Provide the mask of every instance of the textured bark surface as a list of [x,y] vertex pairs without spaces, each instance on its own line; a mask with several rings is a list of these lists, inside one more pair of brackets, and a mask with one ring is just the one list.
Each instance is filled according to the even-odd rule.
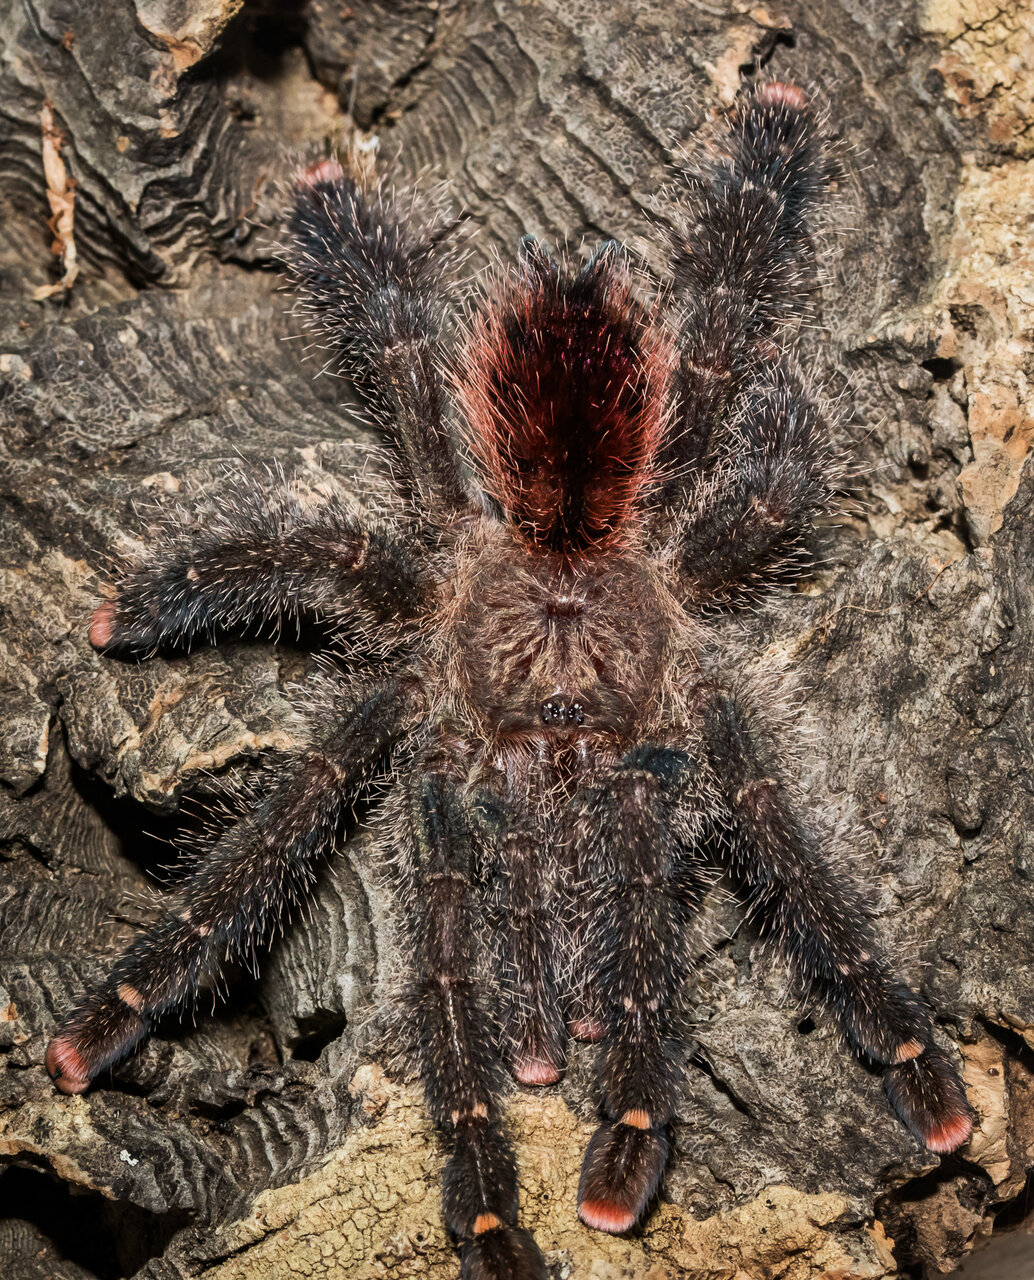
[[1030,713],[1034,558],[1033,339],[1034,61],[1023,0],[812,0],[791,4],[465,0],[287,4],[233,0],[8,0],[0,9],[0,1105],[0,1263],[5,1277],[219,1277],[457,1275],[439,1217],[439,1154],[412,1081],[370,1061],[364,1028],[378,984],[385,902],[357,832],[322,883],[317,904],[218,1012],[162,1031],[83,1098],[58,1097],[40,1065],[54,1021],[148,912],[147,893],[184,822],[180,802],[293,740],[289,684],[310,669],[301,649],[240,643],[135,665],[98,658],[85,632],[110,555],[133,556],[158,511],[204,509],[225,475],[279,464],[308,486],[362,492],[376,463],[347,385],[313,377],[271,270],[279,178],[295,151],[348,128],[347,109],[408,172],[445,182],[450,234],[471,241],[473,271],[527,232],[577,245],[612,237],[637,244],[665,214],[670,157],[756,67],[813,86],[845,141],[835,260],[807,358],[842,398],[858,484],[824,539],[822,568],[751,621],[761,647],[794,659],[823,735],[808,774],[814,789],[856,807],[868,831],[866,872],[906,975],[942,1013],[942,1043],[958,1042],[980,1129],[951,1161],[927,1156],[890,1114],[879,1080],[849,1056],[822,1010],[801,1009],[734,910],[720,912],[694,995],[685,1098],[663,1202],[635,1238],[604,1238],[577,1223],[573,1187],[594,1114],[592,1050],[578,1051],[560,1087],[512,1097],[525,1214],[558,1277],[844,1278],[947,1273],[993,1227],[1020,1220],[1034,1157],[1034,855]]

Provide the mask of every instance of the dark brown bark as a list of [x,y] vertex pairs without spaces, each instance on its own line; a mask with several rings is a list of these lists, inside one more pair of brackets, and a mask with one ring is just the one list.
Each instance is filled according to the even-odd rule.
[[[240,642],[136,665],[97,657],[85,629],[110,554],[133,555],[158,510],[215,501],[225,471],[281,464],[305,483],[362,494],[371,443],[345,382],[314,378],[272,269],[277,183],[295,151],[345,129],[347,106],[406,172],[445,182],[450,235],[471,241],[474,270],[527,232],[572,244],[642,237],[665,218],[670,156],[755,67],[814,88],[844,139],[841,195],[829,239],[840,246],[806,359],[844,399],[843,441],[858,477],[853,502],[823,535],[824,561],[798,590],[751,619],[760,641],[794,656],[822,733],[808,781],[860,813],[881,928],[908,978],[942,1014],[942,1043],[959,1040],[981,1126],[972,1146],[948,1162],[924,1154],[889,1111],[878,1079],[849,1057],[828,1017],[783,1000],[785,977],[731,910],[720,913],[695,996],[695,1043],[665,1199],[640,1239],[607,1239],[577,1224],[572,1193],[594,1115],[592,1050],[576,1054],[562,1087],[512,1100],[526,1215],[558,1275],[591,1276],[605,1262],[638,1276],[871,1277],[948,1271],[992,1223],[1021,1217],[1034,1137],[1034,859],[1029,686],[1034,577],[1034,480],[1021,472],[1032,440],[1031,131],[1022,3],[995,7],[995,22],[969,28],[962,5],[808,0],[783,6],[506,0],[291,5],[233,0],[10,0],[0,7],[0,516],[0,1268],[5,1276],[265,1277],[284,1273],[453,1276],[457,1265],[439,1224],[437,1151],[411,1082],[367,1065],[363,1027],[379,974],[387,903],[356,835],[323,883],[316,908],[215,1014],[162,1032],[81,1100],[56,1096],[40,1064],[53,1023],[147,911],[140,899],[184,823],[179,801],[211,792],[210,777],[293,740],[288,684],[308,670],[303,652]],[[79,273],[70,290],[32,300],[68,268],[52,257],[43,161],[44,103],[69,178]]]

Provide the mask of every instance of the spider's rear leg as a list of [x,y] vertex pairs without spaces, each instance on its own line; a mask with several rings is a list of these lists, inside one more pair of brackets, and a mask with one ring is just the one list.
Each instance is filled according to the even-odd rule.
[[814,283],[811,219],[833,175],[823,136],[802,90],[789,84],[760,84],[732,108],[723,133],[686,176],[684,221],[671,246],[670,268],[682,309],[682,342],[677,410],[678,425],[657,462],[666,479],[659,491],[658,516],[695,480],[734,404],[743,375],[786,325],[804,315]]
[[412,991],[413,1012],[419,1035],[420,1063],[429,1112],[453,1147],[444,1173],[443,1208],[447,1228],[460,1240],[463,1280],[545,1280],[545,1263],[530,1234],[517,1226],[518,1190],[516,1159],[504,1130],[499,1100],[504,1078],[496,1036],[477,977],[472,875],[473,841],[467,809],[448,770],[429,765],[410,793],[410,818],[416,859],[413,922],[417,975]]
[[526,1085],[548,1085],[557,1082],[566,1062],[565,1032],[556,977],[554,957],[569,951],[560,935],[563,926],[551,877],[547,875],[541,834],[536,836],[504,800],[483,787],[474,797],[475,811],[491,864],[492,904],[496,918],[496,966],[501,995],[500,1019],[506,1052],[516,1079]]
[[772,751],[733,694],[716,685],[699,685],[697,692],[712,762],[734,830],[733,868],[759,905],[767,928],[785,952],[801,984],[818,990],[837,1013],[854,1050],[884,1067],[890,1099],[907,1125],[932,1151],[949,1151],[965,1142],[972,1129],[972,1114],[961,1083],[946,1056],[933,1043],[930,1016],[919,998],[895,977],[883,957],[869,925],[870,912],[858,886],[796,814],[787,789],[772,766]]
[[300,293],[302,305],[338,359],[340,366],[362,389],[400,453],[405,474],[396,478],[405,496],[418,495],[424,511],[444,521],[472,510],[472,495],[449,424],[446,398],[439,369],[445,323],[444,278],[449,263],[440,238],[413,207],[403,216],[385,184],[370,184],[326,158],[299,175],[284,262],[290,279]]
[[191,534],[178,535],[129,572],[118,585],[116,597],[95,610],[89,639],[97,648],[146,653],[162,643],[187,643],[199,635],[215,636],[218,631],[308,618],[333,625],[349,618],[373,625],[411,618],[419,607],[422,567],[386,531],[365,527],[336,500],[308,512],[285,490],[269,494],[239,485],[227,495],[226,510]]
[[722,455],[708,481],[695,486],[679,519],[677,553],[682,597],[693,605],[724,605],[746,599],[760,586],[786,576],[801,560],[804,536],[831,498],[833,470],[828,439],[829,427],[803,389],[799,376],[784,359],[767,360],[740,391]]
[[695,807],[687,786],[695,771],[685,752],[644,744],[581,796],[580,856],[593,899],[589,922],[589,960],[598,970],[606,1039],[602,1052],[603,1107],[612,1120],[596,1129],[586,1153],[578,1192],[580,1217],[591,1227],[618,1233],[635,1226],[658,1188],[669,1153],[667,1127],[676,1112],[680,1078],[671,1029],[672,1009],[689,968],[687,936],[691,913],[699,898],[700,883],[688,872],[674,831],[677,804],[688,810]]
[[214,976],[230,956],[245,958],[266,942],[293,906],[312,889],[318,864],[331,852],[345,804],[367,771],[418,716],[418,698],[410,687],[392,682],[344,711],[338,726],[298,760],[290,776],[251,813],[208,850],[156,925],[142,933],[65,1019],[46,1052],[46,1067],[61,1092],[82,1093],[100,1071],[118,1061],[148,1033],[152,1019],[195,996],[204,978]]

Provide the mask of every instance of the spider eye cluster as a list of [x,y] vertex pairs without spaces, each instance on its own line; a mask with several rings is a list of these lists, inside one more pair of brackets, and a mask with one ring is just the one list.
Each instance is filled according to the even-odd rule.
[[582,702],[566,694],[559,692],[542,703],[541,716],[543,724],[552,727],[561,727],[565,725],[583,726],[586,718],[586,708]]

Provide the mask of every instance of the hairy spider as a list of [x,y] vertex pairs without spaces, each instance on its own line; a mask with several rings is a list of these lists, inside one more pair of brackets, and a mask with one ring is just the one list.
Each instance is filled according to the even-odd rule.
[[781,578],[800,559],[803,534],[832,497],[829,429],[789,351],[813,273],[812,219],[831,177],[827,146],[804,92],[789,84],[757,85],[731,109],[718,142],[684,175],[681,230],[668,245],[671,289],[651,302],[616,245],[606,244],[577,272],[526,238],[517,269],[488,297],[452,355],[446,338],[442,251],[429,227],[401,218],[387,190],[322,159],[297,178],[286,263],[306,307],[341,363],[369,395],[394,449],[392,513],[367,527],[340,501],[304,509],[285,495],[238,502],[197,538],[174,540],[128,574],[94,614],[89,637],[98,649],[141,653],[226,628],[306,615],[379,633],[378,657],[340,680],[333,705],[275,788],[203,856],[154,927],[141,934],[63,1023],[45,1058],[59,1090],[78,1093],[231,957],[251,954],[310,888],[357,787],[389,758],[396,783],[377,815],[393,860],[411,965],[404,991],[431,1114],[451,1146],[444,1177],[444,1221],[460,1244],[464,1276],[488,1280],[545,1276],[542,1253],[517,1222],[517,1169],[501,1116],[504,1067],[527,1086],[555,1083],[564,1067],[567,1036],[598,1042],[604,1116],[585,1154],[577,1211],[589,1227],[621,1233],[639,1221],[662,1179],[681,1082],[674,1016],[691,967],[689,929],[722,858],[805,988],[826,998],[856,1053],[883,1068],[891,1103],[930,1150],[947,1153],[966,1140],[973,1124],[964,1092],[920,999],[894,976],[872,933],[866,894],[843,867],[843,841],[807,802],[788,767],[778,690],[746,674],[747,657],[712,620]]

